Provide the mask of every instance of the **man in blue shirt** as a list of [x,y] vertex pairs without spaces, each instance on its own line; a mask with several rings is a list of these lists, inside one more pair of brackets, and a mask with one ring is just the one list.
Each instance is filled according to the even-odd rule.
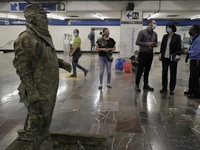
[[199,32],[200,28],[199,25],[193,24],[190,28],[189,33],[191,37],[192,35],[192,43],[189,50],[184,50],[184,51],[185,54],[189,54],[190,64],[190,69],[189,86],[189,90],[184,92],[185,95],[188,95],[188,98],[200,98],[199,91],[198,93],[199,85],[199,80],[200,64],[200,39]]

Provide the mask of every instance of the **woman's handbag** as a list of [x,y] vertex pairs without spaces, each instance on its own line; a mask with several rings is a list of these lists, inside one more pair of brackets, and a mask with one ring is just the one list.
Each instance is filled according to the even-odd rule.
[[114,58],[112,56],[112,51],[110,51],[112,50],[108,51],[107,55],[108,59],[109,62],[113,62]]

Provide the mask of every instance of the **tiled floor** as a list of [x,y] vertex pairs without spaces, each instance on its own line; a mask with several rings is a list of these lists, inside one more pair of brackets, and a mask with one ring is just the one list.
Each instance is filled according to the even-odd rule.
[[[98,54],[84,54],[79,61],[83,66],[89,69],[88,75],[85,79],[83,73],[79,70],[77,79],[69,79],[70,74],[60,69],[60,82],[56,105],[54,110],[53,119],[51,127],[51,131],[86,133],[107,135],[108,141],[107,150],[200,150],[200,100],[196,99],[189,99],[182,93],[187,89],[189,73],[189,64],[184,63],[184,55],[179,63],[178,72],[177,85],[173,97],[167,93],[163,94],[158,93],[161,88],[161,64],[158,60],[155,54],[150,75],[150,85],[155,88],[154,92],[142,91],[139,93],[134,92],[135,78],[135,72],[131,73],[125,73],[115,70],[115,64],[112,65],[112,77],[111,82],[113,89],[106,89],[106,73],[104,77],[104,84],[102,92],[98,90],[99,80]],[[20,82],[18,77],[12,64],[14,53],[10,53],[0,55],[0,140],[0,150],[4,149],[16,138],[18,129],[23,128],[24,120],[26,116],[26,108],[19,101],[17,88]],[[58,57],[62,58],[69,62],[71,60],[64,54],[58,52]],[[143,83],[141,78],[141,88]],[[117,58],[117,54],[113,54]]]

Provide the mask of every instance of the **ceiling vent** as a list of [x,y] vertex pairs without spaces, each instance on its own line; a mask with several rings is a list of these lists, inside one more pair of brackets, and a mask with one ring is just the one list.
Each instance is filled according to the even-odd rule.
[[179,15],[168,15],[165,17],[177,17]]

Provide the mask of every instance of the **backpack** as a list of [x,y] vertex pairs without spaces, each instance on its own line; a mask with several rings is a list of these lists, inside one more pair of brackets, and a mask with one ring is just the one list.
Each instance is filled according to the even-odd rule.
[[91,36],[92,36],[90,32],[88,35],[88,39],[91,40]]

